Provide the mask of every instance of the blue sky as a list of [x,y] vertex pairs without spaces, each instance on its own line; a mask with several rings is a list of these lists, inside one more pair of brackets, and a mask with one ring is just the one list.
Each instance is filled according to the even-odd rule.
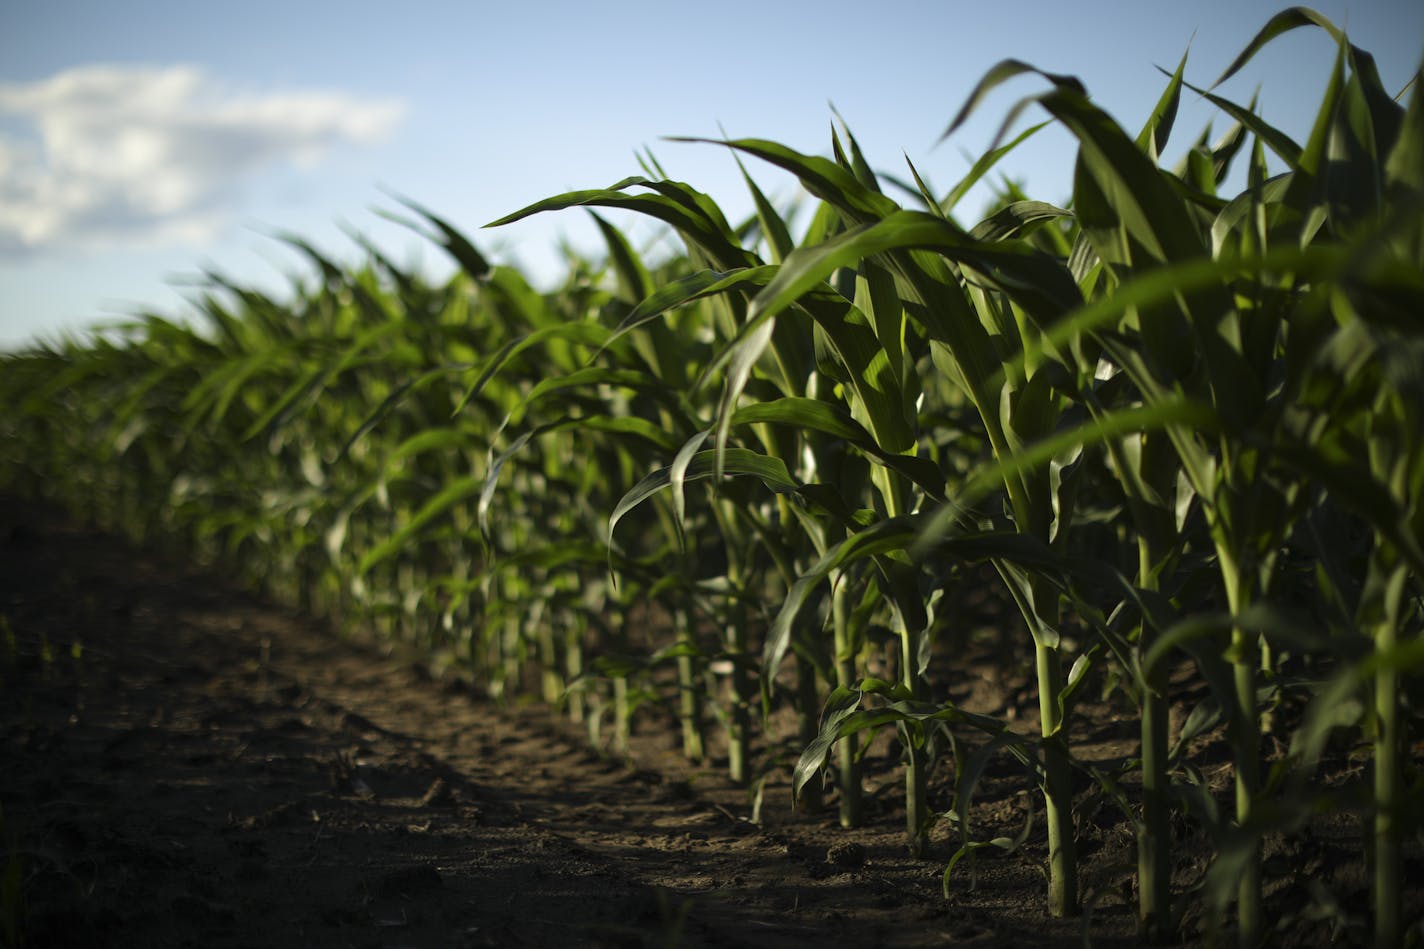
[[[497,259],[521,264],[540,282],[560,273],[560,241],[596,251],[595,235],[581,211],[546,215],[488,232],[480,226],[526,204],[565,190],[606,186],[639,170],[636,153],[650,148],[670,175],[709,192],[735,219],[751,208],[735,166],[722,148],[662,141],[673,135],[765,137],[814,154],[827,151],[834,103],[876,167],[903,175],[905,154],[941,192],[962,176],[1016,100],[1043,87],[1027,76],[998,91],[950,141],[936,140],[984,71],[1006,56],[1081,77],[1097,102],[1135,132],[1166,83],[1156,67],[1173,68],[1190,44],[1187,80],[1210,85],[1280,2],[969,2],[721,0],[715,4],[620,2],[319,2],[252,0],[239,4],[159,0],[3,0],[0,4],[0,348],[144,309],[182,316],[189,293],[171,281],[209,265],[245,283],[277,292],[302,267],[296,257],[263,232],[294,231],[343,260],[360,258],[342,224],[366,234],[393,257],[442,275],[448,266],[440,250],[372,212],[399,209],[386,191],[407,195],[447,217]],[[1266,119],[1303,139],[1333,58],[1331,43],[1319,30],[1298,30],[1280,39],[1220,92],[1243,103],[1259,85]],[[1314,5],[1375,55],[1387,88],[1401,89],[1424,55],[1424,4],[1399,0],[1322,0]],[[1050,128],[1003,166],[1037,198],[1067,199],[1074,146]],[[1168,161],[1214,117],[1191,96],[1181,114]],[[771,168],[752,166],[759,183],[785,203],[795,188]],[[659,238],[650,224],[621,219],[639,243]],[[988,195],[969,197],[960,212],[971,224]]]

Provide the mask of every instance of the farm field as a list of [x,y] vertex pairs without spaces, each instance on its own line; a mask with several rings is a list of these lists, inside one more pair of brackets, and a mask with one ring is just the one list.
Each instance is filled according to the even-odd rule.
[[[0,778],[11,851],[26,854],[26,945],[383,946],[940,945],[947,941],[986,946],[1078,942],[1078,923],[1050,920],[1036,904],[1041,883],[1032,856],[985,868],[980,889],[951,905],[942,900],[937,864],[910,859],[893,823],[849,835],[837,830],[833,812],[794,817],[783,784],[761,827],[751,825],[745,793],[670,753],[672,732],[644,736],[634,764],[593,754],[538,710],[500,710],[375,649],[338,641],[325,626],[239,592],[221,580],[6,497],[0,505],[0,602],[17,639],[4,662],[0,726],[6,764]],[[1133,925],[1120,896],[1110,899],[1091,928],[1123,944]]]
[[[982,861],[977,888],[942,898],[940,876],[949,843],[941,838],[925,860],[909,857],[894,812],[904,801],[888,763],[882,818],[855,832],[838,828],[833,809],[794,815],[785,784],[770,790],[761,827],[752,824],[746,795],[712,768],[692,769],[676,751],[676,725],[637,736],[634,761],[596,755],[540,709],[502,710],[375,648],[338,640],[328,626],[237,590],[219,577],[66,520],[55,511],[0,499],[0,603],[15,637],[1,662],[0,735],[6,765],[0,775],[10,853],[26,854],[24,945],[285,946],[967,946],[1064,945],[1136,946],[1131,881],[1134,860],[1131,830],[1100,807],[1083,822],[1081,855],[1092,911],[1084,920],[1052,919],[1041,905],[1043,840],[1012,856]],[[1297,909],[1302,881],[1315,880],[1342,891],[1362,910],[1369,890],[1354,822],[1323,818],[1269,853],[1271,910]],[[1024,671],[982,660],[979,702],[1008,701],[1027,684]],[[980,791],[981,806],[1007,824],[1023,819],[1019,782],[1000,776]],[[1101,725],[1089,754],[1120,756],[1132,751],[1132,729]],[[1302,921],[1285,933],[1287,945],[1329,945],[1336,939],[1328,925]],[[1360,762],[1344,754],[1326,770],[1326,781],[1348,777]],[[1208,861],[1210,849],[1187,840],[1182,860]],[[1413,853],[1407,873],[1417,880],[1424,862]],[[1085,721],[1112,712],[1087,708]]]
[[[1383,87],[1371,56],[1319,13],[1291,7],[1247,41],[1225,78],[1288,30],[1324,30],[1337,45],[1313,128],[1300,144],[1253,110],[1187,84],[1184,57],[1135,131],[1118,125],[1076,80],[1006,59],[969,91],[946,136],[1011,78],[1039,83],[1008,115],[1033,106],[1049,118],[999,141],[950,189],[869,166],[851,129],[837,122],[826,158],[760,138],[688,143],[729,152],[756,210],[734,224],[712,198],[640,155],[644,175],[539,200],[486,226],[552,213],[591,213],[607,253],[570,258],[562,285],[541,291],[431,209],[404,200],[390,216],[440,247],[461,269],[442,283],[403,269],[358,234],[363,263],[345,266],[295,234],[282,237],[313,269],[278,298],[206,271],[192,323],[156,316],[0,356],[0,490],[7,492],[4,715],[17,766],[5,772],[2,930],[18,946],[69,926],[178,926],[163,938],[203,942],[239,925],[377,944],[800,945],[1079,944],[1418,945],[1424,933],[1424,219],[1424,97]],[[1073,193],[1065,208],[1034,199],[1006,177],[978,223],[960,224],[960,199],[1007,154],[1052,121],[1075,137]],[[1225,128],[1197,133],[1178,162],[1163,162],[1183,96],[1205,95]],[[651,218],[683,249],[636,248],[613,214]],[[755,182],[753,161],[791,173],[804,193],[780,207]]]

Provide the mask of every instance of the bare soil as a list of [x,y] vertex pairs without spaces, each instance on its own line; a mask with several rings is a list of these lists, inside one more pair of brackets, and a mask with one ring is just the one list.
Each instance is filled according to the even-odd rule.
[[[761,810],[713,764],[694,768],[675,753],[673,723],[645,715],[630,759],[601,754],[546,709],[501,707],[409,661],[235,589],[220,577],[11,499],[0,499],[0,920],[0,941],[35,947],[106,946],[299,947],[656,946],[858,947],[1135,945],[1132,826],[1086,779],[1077,803],[1086,913],[1077,920],[1046,915],[1042,821],[1012,855],[983,850],[974,875],[958,869],[945,898],[941,875],[956,845],[941,825],[929,859],[910,859],[903,844],[903,799],[892,741],[871,748],[871,824],[854,832],[837,828],[834,809],[793,811],[785,775],[767,780]],[[1366,891],[1355,820],[1342,817],[1268,847],[1268,891],[1280,941],[1293,945],[1358,940],[1364,932],[1299,918],[1311,879],[1344,896],[1344,915],[1364,913]],[[984,648],[969,654],[949,692],[958,700],[1033,725],[1032,693],[1022,657]],[[1016,834],[1030,805],[1019,765],[992,764],[975,799],[982,833]],[[1089,698],[1076,716],[1075,752],[1108,765],[1135,753],[1136,722],[1118,721],[1112,705]],[[1176,846],[1182,887],[1199,880],[1210,851],[1203,833],[1183,824]],[[1207,744],[1195,758],[1224,794],[1230,774],[1224,753]],[[936,804],[947,807],[952,775],[945,767],[935,782]],[[1182,941],[1199,942],[1200,913],[1183,916]],[[1337,771],[1361,767],[1345,755]]]

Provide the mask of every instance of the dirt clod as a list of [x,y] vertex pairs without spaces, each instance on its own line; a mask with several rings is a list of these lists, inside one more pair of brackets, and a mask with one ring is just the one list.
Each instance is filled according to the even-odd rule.
[[848,841],[832,845],[827,852],[827,862],[839,866],[849,868],[857,868],[863,866],[866,861],[866,849],[862,844]]

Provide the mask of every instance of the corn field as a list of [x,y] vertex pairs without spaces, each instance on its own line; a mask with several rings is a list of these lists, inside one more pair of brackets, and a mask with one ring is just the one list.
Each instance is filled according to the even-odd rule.
[[[106,528],[182,550],[310,611],[412,646],[501,702],[533,695],[617,754],[650,716],[676,721],[689,760],[716,759],[753,794],[770,771],[789,768],[799,805],[834,807],[847,828],[866,820],[862,751],[887,730],[902,754],[907,847],[926,855],[932,828],[951,828],[945,894],[972,876],[974,862],[1024,841],[981,836],[973,821],[974,788],[991,756],[1017,761],[1046,826],[1045,902],[1055,916],[1081,912],[1074,800],[1086,787],[1108,798],[1135,830],[1138,916],[1144,938],[1170,940],[1189,904],[1202,906],[1213,939],[1251,947],[1271,939],[1262,844],[1328,810],[1355,814],[1371,876],[1370,940],[1385,948],[1424,938],[1404,862],[1424,844],[1424,776],[1418,756],[1424,660],[1424,103],[1416,89],[1385,90],[1370,56],[1320,15],[1297,7],[1272,17],[1221,78],[1229,77],[1280,34],[1299,27],[1328,31],[1338,48],[1309,138],[1297,143],[1255,110],[1187,84],[1184,58],[1138,131],[1121,128],[1075,79],[1005,60],[947,118],[947,137],[1003,82],[1029,74],[1040,88],[1007,112],[1046,112],[1046,120],[996,142],[949,191],[934,190],[911,165],[903,176],[874,172],[843,122],[823,157],[760,139],[691,142],[683,147],[724,148],[741,167],[756,213],[736,223],[694,185],[668,179],[650,155],[640,176],[539,201],[489,225],[581,208],[597,223],[607,254],[571,261],[561,287],[542,293],[435,212],[411,202],[391,215],[444,248],[461,269],[443,284],[404,270],[359,236],[366,263],[350,268],[290,235],[317,275],[278,300],[211,271],[193,324],[148,314],[106,331],[3,356],[0,487],[56,502]],[[1030,725],[949,701],[944,685],[966,631],[956,605],[987,582],[1018,616],[997,635],[1020,638],[1032,656],[1039,715]],[[1053,122],[1075,139],[1072,199],[1060,208],[1005,182],[990,213],[966,226],[960,200],[1019,144]],[[1108,768],[1075,755],[1075,702],[1098,689],[1140,730],[1140,753]],[[1205,96],[1227,129],[1194,137],[1175,168],[1161,164],[1183,96]],[[651,263],[605,213],[647,216],[681,240],[681,253]],[[1175,858],[1173,823],[1197,826],[1213,843],[1211,865],[1187,880]],[[1355,783],[1330,787],[1315,780],[1323,755],[1346,746],[1367,762]],[[1230,787],[1213,787],[1193,741],[1217,731],[1228,736]],[[752,177],[759,161],[796,176],[805,198],[778,208]],[[1168,719],[1182,669],[1203,697],[1180,723]],[[931,804],[930,770],[951,761],[950,807]]]

